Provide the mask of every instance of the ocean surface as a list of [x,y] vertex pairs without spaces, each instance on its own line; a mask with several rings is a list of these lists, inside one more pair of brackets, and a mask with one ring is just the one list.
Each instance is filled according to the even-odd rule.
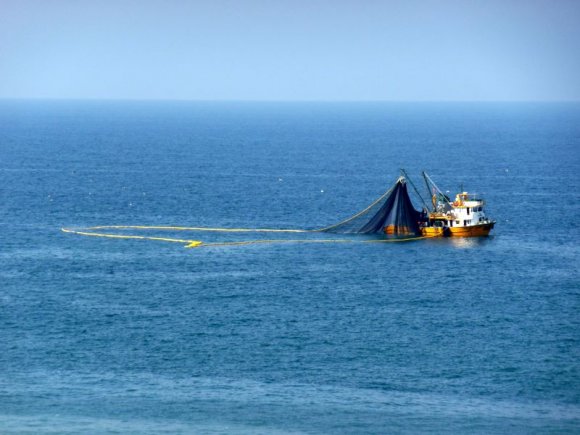
[[[232,103],[64,101],[16,101],[0,100],[0,433],[208,433],[277,434],[478,433],[580,433],[580,104],[452,103]],[[348,236],[354,243],[318,244],[288,243],[186,249],[182,243],[85,237],[61,232],[61,228],[101,225],[153,225],[313,229],[333,224],[364,208],[392,185],[404,167],[421,190],[420,170],[426,170],[441,188],[455,194],[461,187],[484,196],[496,225],[490,238],[422,240],[402,243],[357,243],[366,237]],[[160,236],[219,242],[250,240],[266,235],[164,232]],[[297,235],[269,234],[267,238],[293,238]]]

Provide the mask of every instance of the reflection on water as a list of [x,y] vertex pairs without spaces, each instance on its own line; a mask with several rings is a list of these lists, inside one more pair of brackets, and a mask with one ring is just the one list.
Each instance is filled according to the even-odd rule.
[[464,249],[471,248],[479,247],[485,244],[489,241],[490,237],[451,237],[447,240],[455,247]]
[[478,248],[482,247],[488,244],[493,240],[494,236],[487,237],[437,237],[421,240],[425,243],[431,244],[439,246],[451,246],[455,248],[465,249]]

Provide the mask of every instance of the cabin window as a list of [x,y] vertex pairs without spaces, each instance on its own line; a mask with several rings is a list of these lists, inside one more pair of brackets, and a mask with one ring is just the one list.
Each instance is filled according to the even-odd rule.
[[466,209],[467,211],[468,216],[470,213],[470,208],[468,207]]
[[478,210],[479,211],[481,212],[482,211],[482,207],[479,207]]
[[456,220],[455,222],[458,226],[460,224],[460,220]]
[[453,222],[451,219],[448,224],[450,227],[453,227]]

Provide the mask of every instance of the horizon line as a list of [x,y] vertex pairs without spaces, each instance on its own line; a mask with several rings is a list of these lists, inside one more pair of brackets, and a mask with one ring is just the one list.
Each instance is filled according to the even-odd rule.
[[461,99],[439,100],[418,100],[374,99],[346,99],[342,100],[326,99],[217,99],[173,98],[110,98],[88,97],[0,97],[0,101],[91,101],[96,102],[100,101],[107,102],[188,102],[211,103],[580,103],[580,99],[558,100],[554,99],[540,100],[466,100]]

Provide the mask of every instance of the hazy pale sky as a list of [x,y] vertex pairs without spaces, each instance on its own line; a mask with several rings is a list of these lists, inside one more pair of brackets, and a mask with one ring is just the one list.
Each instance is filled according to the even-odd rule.
[[460,0],[456,1],[292,0],[0,0],[0,98],[99,98],[128,99],[263,100],[558,100],[580,100],[580,0]]

